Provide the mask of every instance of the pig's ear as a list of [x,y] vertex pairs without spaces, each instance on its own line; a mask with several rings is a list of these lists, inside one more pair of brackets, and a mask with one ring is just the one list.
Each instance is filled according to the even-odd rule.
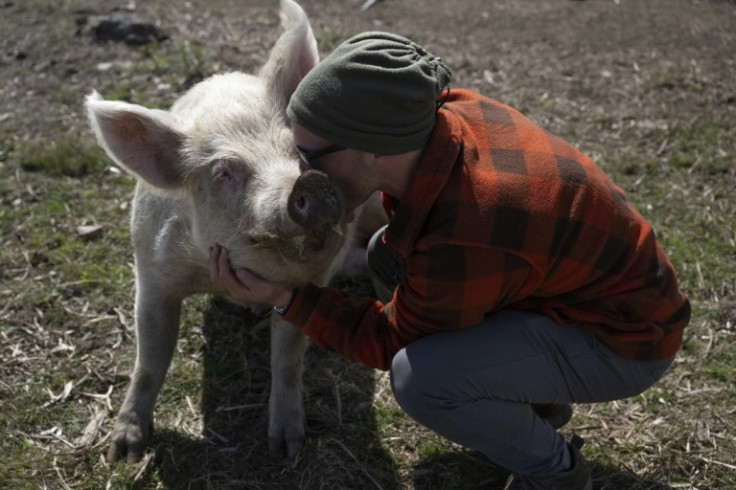
[[317,43],[305,12],[298,4],[291,0],[281,0],[281,21],[284,32],[277,41],[268,60],[261,70],[260,75],[265,81],[271,95],[285,107],[298,84],[304,77],[319,61]]
[[104,101],[96,91],[86,98],[86,106],[91,126],[97,137],[99,143],[113,160],[132,175],[146,183],[148,187],[160,194],[168,194],[179,189],[183,183],[185,172],[181,163],[180,152],[183,142],[183,135],[178,131],[173,117],[166,111],[148,109],[144,107],[119,101]]

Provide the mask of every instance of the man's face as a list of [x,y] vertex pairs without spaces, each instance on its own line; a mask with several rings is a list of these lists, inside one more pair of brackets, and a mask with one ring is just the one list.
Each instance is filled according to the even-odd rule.
[[361,151],[339,147],[329,141],[314,134],[299,126],[294,123],[292,130],[295,145],[299,154],[302,158],[300,166],[302,171],[313,169],[324,172],[343,194],[347,211],[351,212],[367,200],[374,191],[378,190],[377,183],[377,178],[370,163],[374,155]]

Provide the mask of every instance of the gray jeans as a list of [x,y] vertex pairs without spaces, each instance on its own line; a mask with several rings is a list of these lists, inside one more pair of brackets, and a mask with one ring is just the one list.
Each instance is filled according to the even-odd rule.
[[[531,404],[591,403],[611,401],[636,395],[647,389],[662,376],[673,360],[653,361],[636,361],[620,357],[582,326],[560,326],[552,318],[529,312],[505,310],[488,315],[481,324],[468,328],[432,334],[418,340],[398,352],[391,364],[391,384],[395,398],[404,411],[416,421],[452,441],[484,453],[489,459],[513,472],[523,474],[546,474],[566,471],[570,463],[566,442],[560,434],[535,414]],[[386,256],[385,246],[378,240],[372,240],[369,262],[377,277],[389,290],[395,287],[375,265],[377,257]],[[382,266],[391,276],[402,278],[403,271],[396,272],[395,258]]]

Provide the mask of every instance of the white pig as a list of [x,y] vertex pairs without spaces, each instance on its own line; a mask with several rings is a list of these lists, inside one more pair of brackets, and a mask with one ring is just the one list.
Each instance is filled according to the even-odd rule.
[[[290,96],[304,75],[318,62],[317,44],[304,11],[291,0],[281,0],[282,34],[257,76],[235,72],[211,77],[193,87],[166,112],[123,102],[103,100],[95,91],[85,101],[92,129],[111,159],[138,179],[131,220],[136,272],[135,314],[137,338],[137,356],[132,380],[116,421],[107,459],[138,462],[151,436],[154,404],[170,363],[178,334],[182,299],[196,293],[215,293],[209,279],[208,254],[215,242],[227,247],[233,267],[246,267],[267,278],[294,284],[310,282],[326,284],[343,261],[354,225],[347,222],[340,195],[323,174],[309,172],[301,176],[285,111]],[[272,384],[269,403],[269,448],[274,454],[283,450],[293,459],[303,445],[305,416],[302,401],[302,360],[306,342],[301,331],[272,314]]]

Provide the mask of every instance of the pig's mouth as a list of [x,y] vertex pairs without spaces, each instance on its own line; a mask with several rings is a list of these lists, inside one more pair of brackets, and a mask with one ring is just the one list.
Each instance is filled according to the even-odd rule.
[[249,246],[262,249],[267,249],[275,251],[285,260],[297,263],[310,263],[317,265],[326,259],[330,259],[338,252],[345,240],[345,225],[340,223],[326,224],[316,227],[302,229],[300,233],[290,236],[263,230],[253,230],[248,234]]
[[[287,200],[287,217],[280,218],[265,227],[254,227],[247,232],[246,247],[263,252],[278,254],[284,261],[298,264],[311,270],[318,270],[325,267],[337,254],[345,242],[348,222],[350,215],[346,210],[342,195],[324,173],[312,169],[301,174],[296,180]],[[258,272],[260,260],[256,259],[254,263],[248,264],[246,267]]]
[[345,237],[345,228],[348,217],[345,207],[345,201],[340,192],[325,173],[315,170],[307,170],[297,178],[287,199],[287,214],[292,223],[280,223],[279,230],[291,229],[293,231],[284,233],[262,232],[252,232],[250,237],[253,244],[265,246],[275,249],[281,256],[288,260],[302,263],[312,261],[318,262],[321,257],[327,258],[335,254],[343,244]]
[[289,217],[303,231],[290,241],[291,247],[281,251],[282,255],[293,260],[296,256],[302,260],[311,260],[310,254],[326,251],[334,253],[341,247],[345,237],[344,232],[349,216],[345,208],[345,201],[337,188],[324,172],[314,170],[309,170],[301,174],[295,182],[287,202],[287,210]]

